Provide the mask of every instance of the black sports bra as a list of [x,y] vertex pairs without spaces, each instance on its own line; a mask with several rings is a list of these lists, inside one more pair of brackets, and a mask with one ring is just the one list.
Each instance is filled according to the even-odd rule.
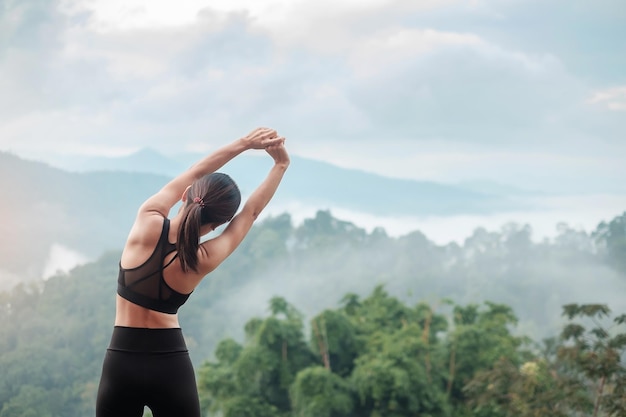
[[154,251],[148,259],[140,266],[128,269],[122,268],[120,260],[117,293],[123,298],[133,303],[151,310],[172,314],[177,313],[179,307],[185,303],[190,295],[177,292],[166,283],[163,277],[163,270],[177,258],[177,253],[166,265],[162,264],[166,256],[176,250],[175,245],[169,242],[168,238],[170,222],[168,218],[164,218],[164,222],[162,232]]

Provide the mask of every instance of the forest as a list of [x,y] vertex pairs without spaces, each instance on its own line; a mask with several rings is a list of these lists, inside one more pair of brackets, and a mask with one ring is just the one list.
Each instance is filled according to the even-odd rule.
[[[600,224],[590,233],[559,224],[556,238],[535,243],[529,226],[508,223],[498,231],[477,230],[461,244],[436,245],[418,231],[392,238],[380,227],[369,232],[322,210],[296,227],[288,214],[268,218],[256,225],[239,250],[200,285],[179,316],[195,366],[204,415],[225,417],[270,416],[332,417],[477,416],[626,416],[626,255],[626,213]],[[115,289],[119,252],[105,252],[99,259],[43,281],[24,283],[0,294],[0,417],[55,416],[70,417],[92,415],[101,364],[113,323]]]

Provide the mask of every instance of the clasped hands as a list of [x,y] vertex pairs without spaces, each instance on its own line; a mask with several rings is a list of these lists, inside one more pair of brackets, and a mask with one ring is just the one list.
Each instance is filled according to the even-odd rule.
[[247,144],[250,149],[265,149],[269,146],[284,144],[285,138],[281,136],[279,136],[276,130],[264,127],[260,127],[255,129],[243,138],[247,143]]

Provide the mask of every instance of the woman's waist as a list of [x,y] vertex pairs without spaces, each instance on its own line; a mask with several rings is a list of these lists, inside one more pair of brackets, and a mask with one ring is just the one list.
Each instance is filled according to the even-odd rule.
[[132,352],[153,353],[182,352],[187,352],[187,348],[181,328],[148,328],[119,326],[115,325],[113,331],[108,349],[111,350]]
[[180,328],[177,314],[170,314],[152,310],[133,303],[117,295],[116,298],[116,307],[115,326],[139,328]]

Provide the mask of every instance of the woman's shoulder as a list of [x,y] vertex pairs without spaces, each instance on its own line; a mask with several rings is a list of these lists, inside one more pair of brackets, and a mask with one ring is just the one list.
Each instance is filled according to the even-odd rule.
[[139,215],[132,226],[128,236],[127,243],[154,246],[161,235],[166,223],[169,223],[168,219],[159,214],[151,214],[149,215]]
[[163,229],[166,218],[160,215],[153,215],[151,216],[138,216],[130,231],[123,250],[121,262],[125,268],[133,267],[143,262],[153,252],[157,245]]

